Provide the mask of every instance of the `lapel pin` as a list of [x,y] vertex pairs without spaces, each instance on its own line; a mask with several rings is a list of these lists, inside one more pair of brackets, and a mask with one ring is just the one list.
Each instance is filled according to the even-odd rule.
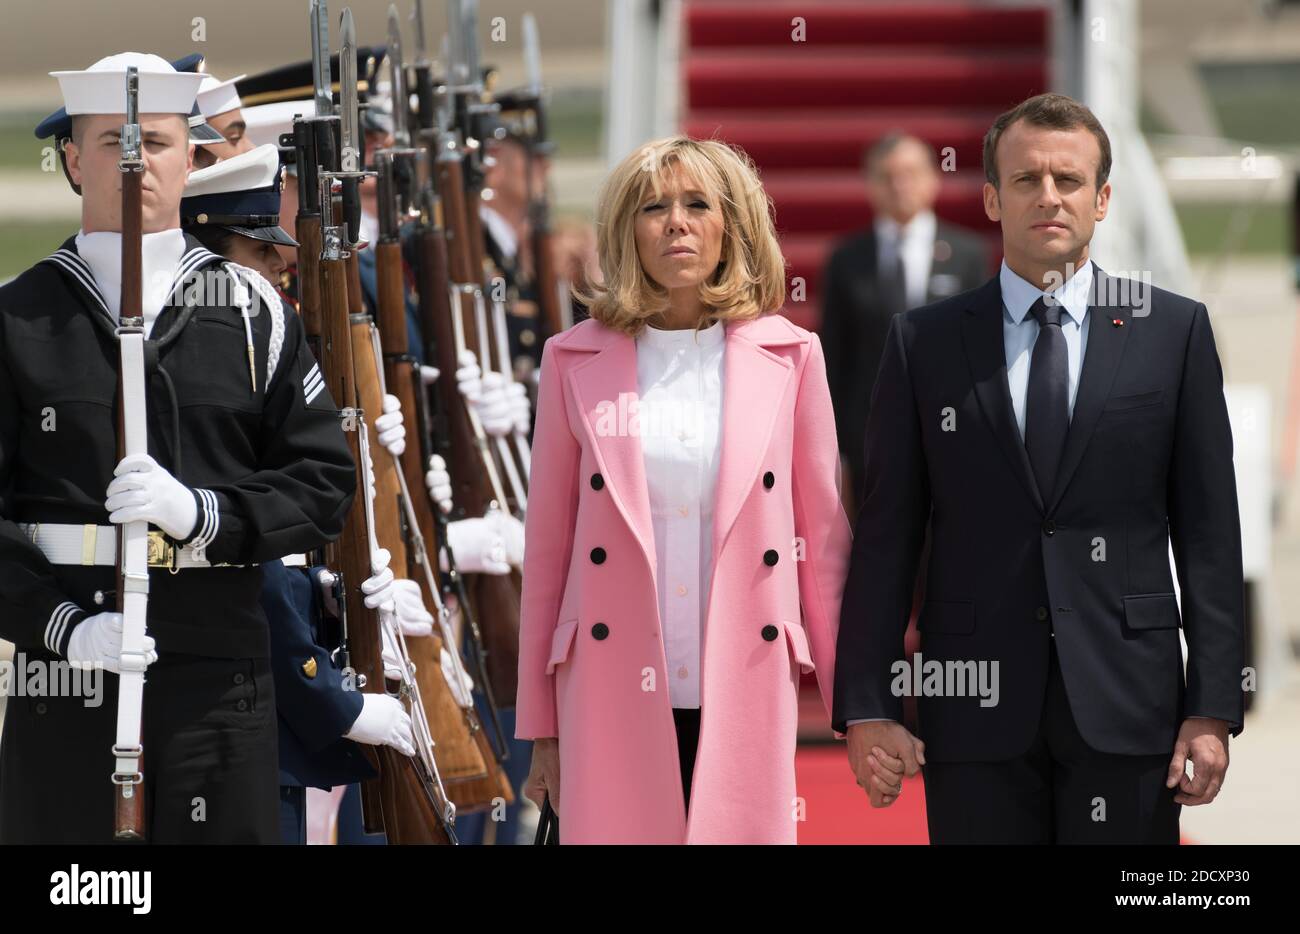
[[1112,323],[1114,327],[1121,327],[1125,324],[1122,318],[1113,318]]

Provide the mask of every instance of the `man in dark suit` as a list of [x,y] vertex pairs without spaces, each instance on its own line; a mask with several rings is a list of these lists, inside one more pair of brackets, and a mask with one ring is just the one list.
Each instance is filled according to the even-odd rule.
[[[1243,584],[1232,447],[1219,361],[1205,305],[1170,292],[1109,276],[1089,261],[1088,244],[1109,203],[1110,142],[1091,111],[1065,96],[1035,96],[998,118],[985,138],[985,209],[1002,227],[1005,260],[1000,275],[973,291],[905,313],[890,324],[867,432],[865,503],[859,515],[838,640],[834,724],[848,735],[850,764],[878,807],[900,794],[902,777],[923,764],[931,842],[1178,842],[1178,810],[1214,800],[1226,772],[1228,737],[1243,726]],[[918,660],[901,658],[916,565],[927,520],[933,532]],[[899,724],[904,693],[918,693],[920,741]],[[1181,592],[1181,613],[1167,557],[1172,540]],[[1179,626],[1188,646],[1185,681]]]
[[932,209],[941,184],[935,153],[925,141],[894,131],[867,150],[864,167],[874,216],[873,226],[837,246],[825,271],[820,330],[841,447],[847,466],[846,485],[858,502],[861,493],[864,432],[868,418],[870,399],[891,317],[899,312],[968,290],[983,282],[988,271],[987,251],[981,237],[936,219]]

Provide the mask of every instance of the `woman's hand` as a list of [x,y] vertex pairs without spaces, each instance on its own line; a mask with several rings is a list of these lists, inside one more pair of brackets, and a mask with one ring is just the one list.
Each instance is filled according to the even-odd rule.
[[523,787],[524,794],[541,809],[545,797],[549,796],[551,806],[558,817],[560,813],[560,784],[558,742],[558,738],[539,738],[534,741],[530,771]]

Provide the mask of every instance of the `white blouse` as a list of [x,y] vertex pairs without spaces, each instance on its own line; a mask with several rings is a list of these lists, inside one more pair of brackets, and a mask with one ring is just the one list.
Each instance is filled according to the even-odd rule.
[[655,540],[659,613],[663,632],[671,703],[674,708],[699,708],[702,641],[712,572],[712,519],[722,439],[722,397],[725,327],[720,321],[703,330],[664,330],[647,327],[636,339],[639,401],[638,420]]

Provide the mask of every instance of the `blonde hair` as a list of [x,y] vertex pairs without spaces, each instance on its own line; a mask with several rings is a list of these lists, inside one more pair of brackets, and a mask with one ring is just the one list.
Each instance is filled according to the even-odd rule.
[[771,202],[748,155],[718,140],[696,140],[680,135],[649,142],[625,158],[606,179],[599,196],[596,218],[597,254],[604,281],[573,292],[588,307],[590,316],[609,327],[636,337],[648,319],[668,308],[668,291],[648,276],[639,259],[635,237],[635,222],[640,207],[650,190],[659,195],[665,176],[677,165],[722,209],[723,237],[718,267],[699,287],[700,299],[708,310],[698,325],[704,327],[716,320],[746,320],[780,308],[785,299],[785,264],[775,232]]

